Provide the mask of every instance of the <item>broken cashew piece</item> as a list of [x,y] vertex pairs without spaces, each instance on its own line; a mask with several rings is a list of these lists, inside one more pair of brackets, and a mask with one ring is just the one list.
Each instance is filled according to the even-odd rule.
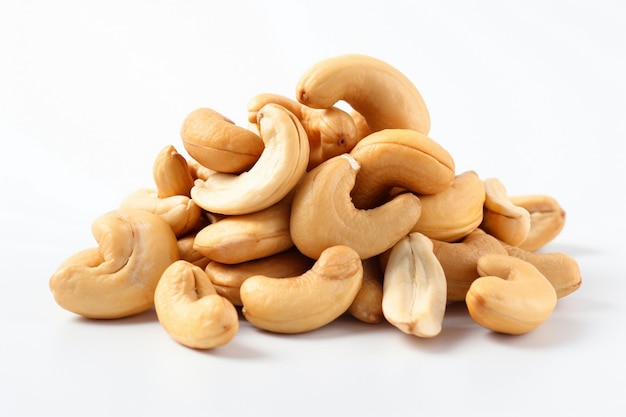
[[170,264],[179,259],[179,253],[176,238],[169,225],[157,215],[148,212],[135,210],[114,210],[99,217],[92,223],[92,233],[99,247],[86,249],[71,256],[60,265],[49,280],[49,286],[57,303],[64,309],[88,318],[99,319],[116,319],[140,313],[153,307],[154,293],[158,282],[163,272]]
[[191,191],[192,199],[201,207],[208,211],[228,215],[247,214],[265,209],[281,200],[294,188],[306,171],[309,159],[309,143],[301,123],[290,111],[277,104],[267,104],[258,113],[260,129],[265,148],[258,160],[251,169],[238,175],[219,172],[215,172],[203,181],[198,179]]
[[189,155],[204,167],[220,172],[231,173],[239,173],[251,168],[257,161],[264,149],[263,140],[253,132],[245,128],[238,126],[232,121],[213,109],[207,108],[199,108],[189,113],[184,120],[181,129],[180,134],[184,146]]
[[535,251],[541,248],[558,236],[564,227],[566,215],[564,210],[554,198],[546,195],[525,195],[521,196],[510,196],[511,203],[527,210],[530,214],[530,229],[527,238],[518,247],[528,251]]
[[427,338],[435,337],[441,332],[446,306],[446,279],[441,265],[434,254],[432,241],[427,237],[419,233],[413,232],[402,239],[391,249],[384,273],[382,308],[385,318],[393,325],[405,333]]
[[172,145],[167,145],[158,153],[153,164],[153,178],[156,186],[158,198],[164,198],[179,195],[190,197],[190,191],[193,185],[193,181],[187,161]]
[[534,266],[528,262],[513,256],[496,254],[485,254],[477,262],[478,271],[481,276],[472,283],[466,295],[466,302],[469,313],[473,320],[483,327],[496,332],[515,335],[527,333],[535,329],[551,316],[557,302],[557,295],[552,285],[544,275]]
[[432,194],[443,191],[452,185],[455,177],[455,166],[453,158],[445,149],[432,139],[414,130],[402,129],[387,129],[375,132],[360,140],[349,154],[358,162],[361,167],[356,179],[352,194],[354,205],[359,208],[372,208],[384,202],[393,187],[398,187],[416,194]]
[[415,85],[398,69],[383,61],[366,55],[348,54],[321,60],[308,69],[301,77],[297,84],[296,95],[298,101],[312,108],[329,108],[342,99],[364,117],[372,132],[389,128],[410,129],[428,135],[430,128],[430,117],[425,102]]
[[290,219],[290,231],[293,242],[302,253],[312,258],[318,258],[323,251],[331,246],[342,245],[350,246],[364,259],[377,255],[390,248],[411,230],[420,215],[421,205],[418,197],[410,193],[405,193],[397,196],[385,204],[368,210],[355,208],[350,195],[360,166],[357,161],[347,153],[327,160],[306,174],[296,189]]
[[211,282],[205,272],[199,267],[185,261],[180,260],[173,263],[164,271],[156,289],[154,298],[155,310],[160,323],[167,333],[175,340],[185,346],[198,349],[209,349],[225,345],[232,340],[238,331],[239,325],[238,313],[233,304],[223,297],[217,294]]
[[513,246],[517,246],[523,243],[527,238],[529,234],[531,225],[531,220],[530,213],[525,208],[515,205],[508,196],[506,188],[501,181],[495,178],[488,178],[483,181],[485,188],[485,198],[483,220],[480,226],[484,231],[492,235],[502,241]]
[[258,328],[279,333],[301,333],[319,328],[329,323],[347,311],[361,286],[363,273],[362,263],[358,254],[348,246],[337,245],[325,250],[310,270],[299,276],[283,278],[279,278],[257,275],[247,278],[241,286],[240,293],[243,306],[242,312],[248,321]]

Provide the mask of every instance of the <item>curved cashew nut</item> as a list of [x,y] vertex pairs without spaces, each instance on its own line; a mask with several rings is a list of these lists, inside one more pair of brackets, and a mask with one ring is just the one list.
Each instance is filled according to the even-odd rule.
[[228,216],[214,223],[207,225],[196,234],[193,248],[208,258],[222,263],[235,264],[276,254],[291,248],[293,244],[289,230],[290,215],[293,198],[293,191],[279,202],[263,210],[247,214]]
[[136,190],[127,196],[120,205],[120,209],[140,210],[152,213],[158,215],[169,224],[177,237],[181,237],[195,230],[202,225],[204,221],[201,208],[189,197],[182,195],[174,195],[169,197],[163,198],[158,197],[158,191],[154,189],[141,188]]
[[510,334],[522,334],[533,330],[549,318],[556,306],[557,298],[554,288],[544,275],[531,264],[514,256],[495,254],[485,254],[478,261],[478,271],[481,276],[472,283],[466,295],[466,302],[470,316],[480,325],[495,332]]
[[264,93],[254,97],[248,104],[248,118],[251,123],[256,122],[258,112],[265,104],[275,103],[283,106],[292,112],[301,122],[307,134],[310,146],[309,163],[306,170],[310,170],[324,161],[340,154],[349,152],[360,139],[355,121],[351,115],[336,107],[325,109],[317,109],[311,108],[289,98],[276,94]]
[[347,153],[328,160],[306,174],[297,188],[292,207],[290,222],[290,231],[293,242],[302,253],[312,258],[318,258],[324,249],[337,245],[351,246],[364,259],[377,255],[392,247],[395,243],[408,233],[415,224],[420,215],[421,205],[418,197],[410,193],[401,194],[381,206],[367,210],[357,209],[351,201],[350,193],[352,189],[360,167],[356,160]]
[[430,128],[430,117],[425,103],[420,93],[413,83],[396,68],[385,62],[366,55],[348,54],[325,59],[315,64],[305,72],[297,83],[296,96],[298,101],[312,108],[329,108],[342,99],[364,117],[373,132],[389,128],[411,129],[427,135]]
[[535,251],[544,246],[555,238],[562,230],[564,226],[566,217],[565,212],[555,199],[546,195],[526,195],[522,196],[510,196],[511,203],[527,210],[530,214],[530,229],[527,238],[518,246],[524,250]]
[[98,243],[98,247],[86,249],[75,254],[63,262],[50,278],[49,284],[55,300],[62,308],[88,318],[103,319],[114,319],[128,316],[146,311],[153,306],[154,292],[162,273],[168,266],[179,258],[178,248],[176,238],[170,226],[158,216],[149,212],[133,210],[116,210],[103,214],[92,223],[92,233]]
[[439,193],[428,195],[420,195],[420,200],[422,204],[422,211],[421,215],[412,231],[421,233],[433,239],[448,242],[456,242],[478,228],[483,219],[483,210],[485,199],[485,192],[483,182],[474,171],[467,171],[456,176],[451,186]]
[[241,284],[240,293],[243,306],[242,311],[247,320],[258,328],[279,333],[301,333],[319,328],[329,323],[347,311],[361,286],[363,271],[359,255],[350,247],[339,245],[325,250],[310,270],[299,276],[283,278],[279,278],[257,275],[248,278]]
[[383,280],[384,272],[381,267],[379,259],[376,257],[366,259],[362,260],[363,268],[363,279],[361,287],[349,308],[348,313],[355,318],[366,323],[380,323],[384,318],[382,308],[383,286]]
[[231,341],[238,331],[239,325],[238,313],[233,304],[223,297],[217,294],[211,282],[206,274],[201,268],[183,260],[179,260],[170,265],[163,273],[155,291],[154,300],[156,314],[162,326],[173,339],[185,346],[198,349],[208,349],[222,346]]
[[483,254],[492,253],[506,255],[507,253],[500,241],[480,229],[475,229],[461,240],[457,242],[449,242],[433,240],[433,250],[435,255],[441,264],[445,274],[447,283],[447,297],[448,301],[463,301],[472,282],[479,277],[477,269],[478,260]]
[[203,181],[197,179],[191,191],[192,199],[201,207],[208,211],[228,215],[246,214],[265,209],[278,202],[294,188],[306,171],[309,159],[309,143],[301,123],[288,109],[276,104],[267,104],[258,112],[261,135],[265,144],[265,148],[260,157],[251,169],[238,175],[216,172]]
[[404,129],[387,129],[375,132],[360,140],[349,154],[360,163],[361,168],[357,176],[352,195],[355,206],[361,208],[369,208],[377,206],[383,202],[393,187],[399,187],[417,194],[433,194],[449,188],[453,183],[455,175],[455,166],[454,161],[450,154],[436,142],[428,137],[416,131]]
[[434,254],[432,241],[427,237],[419,233],[414,232],[403,238],[391,249],[384,273],[382,308],[385,318],[393,325],[405,333],[427,338],[434,337],[441,332],[446,306],[446,278],[441,265]]
[[241,173],[254,165],[263,151],[264,144],[261,138],[253,132],[238,126],[233,122],[213,109],[205,108],[200,108],[193,111],[184,119],[180,134],[185,148],[189,155],[203,166],[219,172],[232,173]]
[[493,178],[484,179],[485,193],[485,198],[483,220],[480,226],[483,230],[504,242],[513,246],[518,246],[526,240],[529,234],[531,225],[530,213],[524,208],[513,204],[508,195],[506,189],[500,180]]
[[167,145],[158,153],[153,164],[153,177],[157,190],[157,196],[160,198],[165,198],[177,195],[182,195],[190,198],[190,191],[193,185],[193,179],[186,159],[171,145]]

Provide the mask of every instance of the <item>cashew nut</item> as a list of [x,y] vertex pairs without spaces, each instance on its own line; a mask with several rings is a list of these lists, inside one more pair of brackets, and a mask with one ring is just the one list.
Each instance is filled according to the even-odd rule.
[[446,278],[441,265],[434,254],[432,241],[427,237],[419,233],[413,232],[403,238],[391,249],[384,273],[382,307],[385,318],[393,325],[405,333],[427,338],[434,337],[441,332],[446,305]]
[[432,194],[443,191],[452,185],[455,175],[455,164],[450,154],[434,140],[416,131],[405,129],[387,129],[375,132],[360,140],[349,154],[358,162],[361,167],[356,179],[352,195],[354,205],[359,208],[369,208],[377,206],[384,202],[387,196],[393,187],[399,187],[417,194]]
[[565,212],[556,200],[552,197],[545,195],[526,195],[522,196],[510,196],[511,203],[517,206],[522,207],[530,213],[530,229],[527,238],[518,246],[523,249],[530,251],[536,251],[554,239],[560,233],[564,226],[565,222]]
[[312,108],[329,108],[342,99],[364,117],[368,125],[373,132],[389,128],[410,129],[428,135],[430,127],[430,117],[424,101],[420,93],[413,83],[400,71],[386,62],[366,55],[349,54],[334,57],[319,61],[306,71],[297,83],[296,96],[298,101]]
[[412,229],[420,215],[421,205],[418,197],[410,193],[401,194],[381,206],[367,210],[357,209],[351,201],[350,193],[354,185],[360,166],[356,160],[347,153],[327,160],[306,174],[296,189],[290,219],[290,231],[293,242],[302,253],[312,258],[318,258],[323,251],[331,246],[342,245],[350,246],[364,259],[377,255],[390,248]]
[[206,226],[197,233],[194,242],[194,249],[211,260],[229,264],[235,264],[276,254],[288,249],[294,245],[289,232],[290,215],[293,196],[293,191],[279,202],[265,209],[253,213],[229,216]]
[[191,175],[187,161],[172,145],[167,145],[158,153],[153,165],[153,177],[157,190],[157,197],[164,198],[179,195],[190,197],[190,191],[193,185],[193,179]]
[[231,341],[238,331],[239,325],[238,313],[233,304],[223,297],[217,294],[211,282],[206,274],[201,268],[183,260],[179,260],[173,263],[164,271],[155,291],[154,300],[155,310],[160,323],[167,333],[175,340],[185,346],[198,349],[208,349],[222,346]]
[[179,238],[177,241],[181,260],[184,260],[197,266],[204,269],[208,264],[211,260],[194,249],[194,243],[196,234],[192,233]]
[[383,276],[384,272],[377,257],[374,257],[362,260],[363,268],[363,279],[361,287],[349,308],[348,313],[355,318],[366,323],[380,323],[384,318],[382,307],[383,285]]
[[190,194],[196,203],[207,211],[229,215],[245,214],[262,210],[278,202],[289,193],[300,180],[307,168],[309,157],[309,143],[301,123],[290,111],[277,104],[267,104],[258,113],[260,129],[265,148],[258,160],[251,169],[238,175],[220,172],[215,172],[203,181],[197,178]]
[[479,277],[477,266],[478,259],[483,255],[489,253],[493,253],[506,255],[507,253],[500,241],[480,229],[475,229],[458,242],[449,242],[433,240],[433,251],[440,263],[445,273],[447,284],[447,301],[463,301],[472,282]]
[[412,231],[424,234],[432,239],[448,242],[455,242],[466,236],[478,227],[483,219],[483,208],[485,200],[485,191],[483,182],[474,171],[467,171],[455,176],[451,186],[440,192],[435,194],[419,196],[422,204],[422,212],[415,226]]
[[480,226],[483,230],[504,242],[513,246],[517,246],[523,243],[527,238],[529,234],[531,225],[530,213],[525,208],[515,205],[508,196],[506,189],[500,180],[493,178],[484,179],[485,193],[485,198],[483,220]]
[[337,245],[324,250],[311,269],[297,277],[278,278],[258,275],[247,278],[241,286],[240,293],[243,306],[242,312],[247,320],[258,328],[279,333],[300,333],[310,331],[326,325],[347,311],[362,284],[363,269],[361,260],[357,252],[347,246]]
[[237,126],[234,122],[212,109],[206,108],[198,108],[190,113],[183,121],[180,133],[184,146],[189,155],[203,166],[219,172],[230,173],[240,173],[250,168],[256,163],[264,149],[264,142],[258,135],[242,127]]
[[533,265],[519,258],[513,256],[496,254],[484,254],[477,262],[478,271],[481,276],[472,283],[466,295],[466,303],[470,315],[479,325],[496,332],[516,335],[532,331],[550,317],[557,303],[557,296],[554,288],[545,276]]
[[49,286],[57,303],[64,309],[89,318],[100,319],[114,319],[128,316],[145,311],[153,306],[154,292],[162,273],[170,264],[179,259],[179,254],[176,238],[170,226],[158,216],[149,212],[134,210],[115,210],[101,215],[92,223],[92,233],[98,244],[98,248],[89,248],[75,254],[63,262],[49,279]]

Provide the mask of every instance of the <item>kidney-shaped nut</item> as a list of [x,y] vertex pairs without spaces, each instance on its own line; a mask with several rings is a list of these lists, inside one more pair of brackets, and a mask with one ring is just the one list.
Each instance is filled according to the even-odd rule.
[[384,272],[381,267],[378,257],[374,257],[362,260],[363,268],[363,279],[361,287],[355,298],[349,308],[348,313],[355,318],[366,323],[380,323],[384,318],[382,307],[383,285],[383,278]]
[[446,278],[441,265],[434,254],[432,241],[427,237],[419,233],[413,232],[403,238],[391,249],[384,273],[382,307],[383,313],[387,321],[405,333],[427,338],[436,336],[441,332],[446,306]]
[[308,171],[324,161],[340,154],[349,152],[360,139],[355,120],[350,114],[336,107],[325,109],[317,109],[311,108],[287,97],[278,94],[262,93],[252,98],[248,104],[248,120],[252,123],[256,122],[258,111],[265,105],[269,103],[275,103],[283,106],[292,112],[301,122],[308,137],[310,148],[309,163],[307,169]]
[[466,236],[477,228],[483,220],[483,208],[485,200],[485,192],[483,182],[474,171],[467,171],[455,176],[452,185],[439,193],[419,196],[422,204],[422,212],[415,226],[411,231],[421,233],[433,239],[446,242],[455,242]]
[[445,149],[432,139],[416,131],[405,129],[387,129],[375,132],[360,140],[349,154],[357,160],[361,167],[356,179],[352,195],[354,205],[359,208],[369,208],[377,206],[384,202],[393,187],[399,187],[417,194],[433,194],[449,188],[453,183],[455,175],[455,166],[453,158]]
[[208,349],[222,346],[231,341],[238,331],[239,325],[238,312],[232,303],[223,297],[217,294],[204,270],[186,261],[180,260],[170,265],[163,273],[155,291],[154,300],[155,310],[160,323],[167,333],[175,340],[185,346],[198,349]]
[[250,168],[256,163],[264,149],[264,142],[259,136],[243,127],[238,126],[232,121],[211,108],[199,108],[189,113],[183,122],[180,133],[184,146],[189,155],[203,166],[219,172],[232,173],[240,173]]
[[228,264],[212,261],[207,264],[205,271],[216,289],[217,293],[225,297],[235,305],[241,306],[240,289],[243,282],[252,275],[261,275],[279,278],[298,276],[304,273],[313,266],[314,260],[303,255],[294,247],[283,252],[262,258],[236,264]]
[[430,128],[430,117],[425,103],[419,91],[406,75],[388,63],[366,55],[350,54],[328,58],[317,62],[302,75],[296,87],[296,97],[299,102],[314,108],[329,108],[342,99],[365,118],[372,131],[390,128],[411,129],[427,135]]
[[243,306],[242,312],[247,320],[258,328],[279,333],[301,333],[319,328],[329,323],[347,311],[362,284],[363,268],[359,255],[350,247],[339,245],[326,249],[310,270],[299,276],[283,278],[279,278],[257,275],[247,278],[241,286],[240,293]]
[[580,268],[576,260],[571,256],[565,253],[559,252],[538,252],[528,251],[521,248],[503,244],[504,247],[509,255],[514,256],[532,264],[548,279],[555,289],[558,299],[568,295],[580,288],[582,283],[582,277]]
[[512,204],[525,209],[530,213],[530,229],[527,238],[518,247],[528,251],[535,251],[541,248],[554,239],[562,230],[564,226],[566,217],[565,212],[558,202],[552,196],[540,195],[532,195],[510,196],[509,198]]
[[128,195],[120,204],[120,209],[140,210],[149,212],[157,215],[168,223],[177,237],[181,237],[195,230],[202,225],[205,221],[202,215],[202,209],[189,197],[182,195],[175,195],[168,197],[160,198],[156,189],[140,188]]
[[265,148],[258,160],[251,169],[238,175],[219,172],[214,173],[204,180],[196,180],[191,192],[192,199],[201,207],[208,211],[228,215],[246,214],[262,210],[280,201],[294,188],[306,171],[309,159],[309,143],[301,123],[291,112],[282,106],[272,103],[264,106],[258,113],[261,136],[265,144]]
[[318,258],[323,251],[331,246],[342,245],[350,246],[364,259],[377,255],[390,248],[412,229],[420,215],[421,205],[418,197],[410,193],[400,194],[385,204],[368,210],[355,208],[350,196],[360,166],[354,158],[347,153],[326,161],[307,173],[297,188],[292,207],[290,222],[290,231],[293,242],[302,253],[312,258]]
[[479,277],[477,269],[478,260],[483,254],[492,253],[506,255],[507,252],[499,240],[480,229],[475,229],[461,240],[456,242],[449,242],[433,240],[433,251],[442,266],[446,277],[447,285],[447,299],[449,302],[456,301],[463,301],[472,282]]
[[86,249],[71,256],[60,265],[49,280],[49,286],[57,303],[64,309],[89,318],[100,319],[110,319],[121,318],[146,311],[153,306],[154,292],[162,273],[168,266],[179,258],[178,248],[176,238],[169,225],[158,216],[149,212],[133,210],[115,210],[101,215],[92,223],[92,233],[99,247]]
[[194,242],[194,249],[211,260],[229,264],[236,264],[276,254],[286,250],[293,246],[289,230],[290,217],[293,191],[279,202],[265,209],[253,213],[229,216],[206,226],[197,233]]
[[557,303],[557,295],[552,285],[544,275],[533,265],[523,260],[513,256],[496,254],[485,254],[478,261],[478,271],[481,276],[472,283],[466,295],[466,303],[470,317],[480,325],[495,332],[515,335],[527,333],[535,329],[550,317]]
[[171,145],[167,145],[158,153],[153,164],[153,178],[156,186],[158,198],[164,198],[179,195],[190,197],[190,191],[193,185],[193,179],[186,159]]
[[483,230],[504,242],[513,246],[517,246],[523,243],[527,238],[530,232],[531,222],[530,213],[525,208],[518,206],[513,203],[508,195],[505,187],[500,180],[493,178],[488,178],[483,181],[485,188],[485,199],[483,216],[483,220],[480,226]]

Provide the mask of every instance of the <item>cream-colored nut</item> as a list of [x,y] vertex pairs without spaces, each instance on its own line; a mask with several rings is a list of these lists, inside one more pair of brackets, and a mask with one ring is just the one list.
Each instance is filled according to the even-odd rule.
[[257,162],[264,149],[264,142],[259,136],[243,127],[238,126],[232,121],[213,109],[205,108],[198,108],[190,113],[184,120],[180,132],[184,147],[189,155],[203,166],[219,172],[230,173],[239,173],[249,169]]
[[582,281],[581,271],[578,263],[573,257],[565,253],[559,252],[538,252],[528,251],[521,248],[503,244],[504,247],[509,255],[519,258],[534,265],[550,282],[553,286],[556,292],[558,299],[568,295],[580,288]]
[[298,276],[304,273],[313,266],[314,260],[303,255],[294,247],[285,251],[274,255],[237,264],[228,264],[212,261],[206,266],[205,271],[211,280],[218,294],[222,295],[231,301],[234,305],[241,306],[240,289],[243,282],[252,275],[261,275],[279,278]]
[[374,257],[362,260],[363,268],[363,279],[361,287],[349,308],[348,313],[355,318],[366,323],[378,323],[383,321],[384,317],[382,309],[383,283],[383,278],[384,272],[377,257]]
[[205,256],[194,249],[194,243],[196,234],[194,233],[178,238],[177,242],[179,247],[180,259],[188,262],[199,267],[204,269],[208,264],[211,260]]
[[291,207],[293,199],[293,191],[279,202],[263,210],[247,214],[228,216],[214,223],[207,225],[196,234],[194,245],[195,250],[212,260],[229,264],[236,264],[276,254],[289,249],[294,245],[289,230]]
[[359,208],[368,208],[375,207],[384,202],[393,187],[399,187],[417,194],[432,194],[440,192],[450,187],[453,183],[455,175],[455,166],[454,161],[450,154],[434,140],[416,131],[405,129],[387,129],[375,132],[360,140],[349,154],[357,160],[361,167],[356,179],[352,195],[354,205]]
[[325,109],[317,109],[311,108],[287,97],[277,94],[263,93],[252,98],[248,105],[248,118],[250,122],[256,122],[257,114],[262,107],[269,103],[275,103],[283,106],[289,110],[300,120],[309,140],[310,149],[309,162],[307,170],[311,169],[330,158],[350,151],[361,137],[357,137],[358,133],[354,118],[346,112],[336,107]]
[[483,254],[492,253],[507,255],[507,252],[499,240],[480,229],[475,229],[458,242],[449,242],[433,240],[433,250],[435,255],[441,264],[445,274],[447,283],[447,299],[449,302],[465,300],[466,294],[472,282],[479,277],[477,269],[478,260]]
[[319,61],[306,71],[297,83],[296,96],[298,101],[313,108],[329,108],[342,99],[364,117],[373,132],[389,128],[410,129],[427,135],[430,128],[430,117],[425,103],[419,91],[407,76],[391,65],[378,59],[365,55],[349,54],[329,58]]
[[216,172],[203,181],[197,179],[190,195],[196,203],[207,211],[229,215],[247,214],[265,209],[283,199],[298,183],[306,171],[309,159],[309,143],[301,123],[288,109],[276,104],[267,104],[258,112],[261,136],[266,146],[257,162],[251,169],[238,175]]
[[424,235],[414,232],[401,239],[391,250],[384,273],[382,308],[385,318],[393,325],[405,333],[427,338],[436,336],[441,332],[446,306],[446,278],[442,267],[434,254],[432,241]]
[[193,179],[191,175],[187,161],[172,145],[167,145],[158,153],[153,164],[153,177],[157,191],[158,198],[165,198],[177,195],[190,196],[190,191],[193,185]]
[[365,117],[353,109],[350,113],[354,121],[357,131],[357,137],[359,140],[367,136],[372,133],[372,130],[367,123]]
[[114,210],[101,215],[92,223],[92,233],[99,247],[86,249],[75,254],[63,262],[50,278],[49,285],[56,302],[64,309],[89,318],[100,319],[112,319],[125,317],[148,310],[153,306],[154,292],[162,273],[168,266],[179,258],[178,248],[176,238],[169,225],[158,216],[148,212],[133,210]]
[[483,219],[483,210],[485,199],[485,191],[483,182],[474,171],[467,171],[455,176],[452,185],[439,193],[419,196],[422,204],[422,212],[415,226],[412,231],[421,233],[433,239],[446,242],[456,242],[478,228]]
[[177,237],[181,237],[195,230],[205,222],[202,215],[202,209],[189,197],[182,195],[176,195],[164,198],[160,198],[156,189],[142,188],[134,191],[125,198],[120,205],[120,209],[129,209],[146,211],[158,215],[169,224]]
[[484,180],[485,192],[485,201],[484,206],[483,221],[480,226],[483,230],[504,242],[513,246],[517,246],[524,242],[528,236],[530,231],[531,223],[530,213],[524,208],[516,205],[510,200],[505,187],[501,181],[495,178],[489,178]]
[[473,282],[466,296],[466,302],[469,314],[479,325],[496,332],[516,335],[526,333],[535,329],[550,317],[557,303],[557,295],[552,285],[544,275],[535,267],[531,264],[514,256],[495,254],[485,254],[478,261],[478,271],[481,276]]
[[180,260],[171,265],[164,271],[156,289],[154,297],[155,310],[160,323],[167,333],[175,340],[185,346],[197,349],[209,349],[225,345],[231,341],[238,331],[239,325],[238,313],[233,304],[223,297],[217,294],[211,282],[203,269],[186,261]]
[[355,208],[350,196],[360,166],[356,160],[347,153],[326,161],[307,173],[297,188],[292,207],[290,222],[290,231],[293,242],[302,253],[312,258],[318,258],[325,249],[337,245],[346,245],[357,251],[363,260],[379,254],[390,248],[412,229],[420,215],[421,205],[418,197],[410,193],[401,194],[381,206],[367,210]]
[[554,239],[562,230],[564,226],[566,217],[565,212],[558,202],[553,197],[545,195],[523,195],[521,196],[511,196],[510,200],[514,205],[525,208],[530,214],[530,229],[527,238],[518,246],[523,249],[530,251],[535,251],[541,248]]
[[240,293],[243,306],[242,312],[247,320],[257,328],[279,333],[300,333],[310,331],[324,326],[346,312],[361,287],[363,272],[362,263],[358,254],[349,247],[340,245],[329,248],[323,252],[312,268],[300,276],[283,278],[279,278],[257,275],[247,278],[241,286]]

